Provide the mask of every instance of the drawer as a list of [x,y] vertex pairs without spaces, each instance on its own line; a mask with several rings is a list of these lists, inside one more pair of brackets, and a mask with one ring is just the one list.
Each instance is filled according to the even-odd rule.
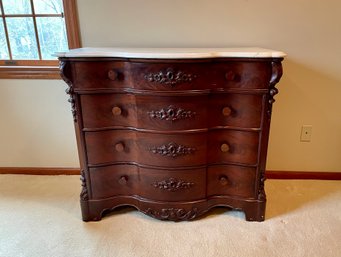
[[207,110],[206,106],[208,101],[208,96],[169,97],[157,97],[137,95],[127,94],[98,94],[94,95],[82,95],[81,99],[84,127],[87,128],[98,128],[118,126],[131,127],[155,130],[177,130],[203,128],[207,127]]
[[81,100],[84,128],[100,128],[117,126],[132,127],[156,130],[179,130],[196,129],[210,127],[226,126],[248,128],[259,128],[261,119],[263,95],[241,94],[224,94],[220,95],[216,94],[208,96],[159,97],[146,96],[127,94],[98,94],[94,95],[81,95]]
[[207,152],[208,159],[208,163],[214,164],[219,163],[238,163],[252,165],[256,165],[258,157],[258,151],[259,133],[257,132],[236,131],[230,130],[220,130],[209,133],[208,146],[208,154]]
[[212,196],[227,195],[235,197],[239,197],[254,198],[256,195],[256,168],[252,168],[239,166],[229,165],[218,165],[209,167],[207,173],[207,195],[208,197]]
[[142,168],[135,165],[112,165],[110,166],[95,168],[90,168],[90,178],[92,186],[92,193],[93,199],[99,199],[108,198],[114,196],[121,196],[138,195],[144,198],[163,201],[190,201],[205,198],[206,190],[206,169],[181,169],[177,170],[151,169]]
[[79,61],[81,62],[73,62],[72,64],[74,69],[73,78],[73,85],[75,90],[82,89],[114,88],[133,88],[132,79],[130,73],[130,63],[122,61],[96,61],[86,62]]
[[184,62],[174,62],[165,60],[157,63],[151,62],[102,61],[82,62],[73,62],[75,70],[74,77],[74,85],[75,89],[94,89],[102,88],[106,89],[113,88],[133,88],[141,90],[166,91],[181,90],[198,90],[222,88],[259,89],[268,88],[271,75],[271,67],[270,62],[256,60],[240,61],[212,61],[212,60]]
[[193,133],[184,135],[172,134],[155,134],[132,131],[124,130],[110,130],[112,131],[90,132],[85,133],[85,139],[89,165],[120,162],[132,162],[147,165],[172,167],[201,165],[206,164],[206,133]]
[[260,128],[261,124],[261,118],[263,106],[263,95],[243,94],[214,94],[209,96],[209,102],[207,108],[208,123],[210,128],[215,127],[226,126],[234,128]]
[[212,131],[208,133],[170,134],[155,134],[123,130],[110,130],[112,131],[89,132],[85,133],[85,138],[89,165],[112,163],[132,162],[147,165],[170,167],[175,167],[201,165],[208,163],[240,163],[252,165],[257,164],[258,150],[258,132],[251,132],[224,130]]
[[139,178],[138,167],[134,165],[113,165],[109,166],[96,168],[90,168],[89,172],[91,184],[92,196],[93,199],[101,199],[110,197],[114,196],[118,196],[137,195],[139,191]]

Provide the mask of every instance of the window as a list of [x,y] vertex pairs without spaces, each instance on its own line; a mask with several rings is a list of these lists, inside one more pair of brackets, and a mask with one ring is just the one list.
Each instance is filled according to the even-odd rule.
[[80,47],[79,33],[76,12],[76,4],[75,0],[0,0],[0,78],[60,78],[59,74],[57,58],[51,55],[55,52],[64,51],[70,49]]

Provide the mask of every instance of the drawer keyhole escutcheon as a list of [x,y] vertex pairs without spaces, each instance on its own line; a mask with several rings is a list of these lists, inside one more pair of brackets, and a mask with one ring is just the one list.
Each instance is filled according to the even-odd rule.
[[227,117],[228,116],[230,116],[232,112],[231,108],[227,106],[228,107],[224,107],[222,110],[222,114]]
[[124,148],[124,144],[120,142],[121,143],[116,143],[115,146],[115,150],[118,152],[123,152]]
[[221,144],[221,148],[220,146],[221,151],[225,153],[228,152],[229,152],[230,148],[230,146],[226,143]]
[[114,116],[118,116],[121,115],[122,111],[122,109],[120,107],[116,106],[115,105],[112,109],[112,112]]
[[219,180],[221,185],[225,186],[229,183],[228,179],[225,175],[221,175],[223,176],[220,176]]
[[126,176],[121,176],[119,180],[118,181],[119,184],[122,185],[126,185],[128,181],[128,177]]
[[118,73],[117,72],[113,70],[109,70],[108,73],[108,78],[113,81],[114,81],[118,79]]

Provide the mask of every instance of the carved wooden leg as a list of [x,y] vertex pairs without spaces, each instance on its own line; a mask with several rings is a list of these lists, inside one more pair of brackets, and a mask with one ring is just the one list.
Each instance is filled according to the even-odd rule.
[[94,209],[89,207],[89,203],[90,202],[81,200],[80,202],[82,215],[82,220],[87,222],[88,221],[97,221],[101,220],[102,216],[101,218],[102,211],[101,209],[99,210],[94,210]]
[[265,212],[266,200],[252,203],[248,203],[243,209],[245,213],[245,219],[248,221],[264,221],[265,217]]
[[85,221],[90,221],[91,219],[90,220],[90,215],[88,205],[88,201],[85,201],[81,200],[80,203],[82,216],[82,220]]
[[90,202],[89,197],[87,185],[87,176],[86,178],[87,173],[82,168],[81,173],[80,179],[81,181],[81,185],[82,189],[80,195],[80,203],[83,221],[96,221],[101,220],[102,211],[102,207],[98,208],[98,206]]

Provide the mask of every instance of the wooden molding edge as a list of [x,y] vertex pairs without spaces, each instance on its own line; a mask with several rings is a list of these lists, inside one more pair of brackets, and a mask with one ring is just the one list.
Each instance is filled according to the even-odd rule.
[[69,49],[72,49],[81,47],[80,29],[77,8],[77,1],[75,0],[65,0],[63,1],[65,16],[66,27],[68,39]]
[[[266,179],[303,179],[324,180],[341,180],[341,172],[326,172],[292,171],[280,171],[266,170]],[[0,167],[0,174],[12,174],[35,175],[80,175],[80,168],[68,168],[50,167],[52,168],[44,167]]]
[[61,80],[59,68],[58,66],[16,66],[10,67],[0,66],[0,79],[57,79]]
[[267,170],[265,173],[266,178],[269,179],[301,179],[322,180],[341,180],[341,172],[325,172],[317,171],[319,172],[303,171],[277,171]]
[[78,168],[65,168],[53,167],[49,168],[45,167],[0,167],[0,174],[12,174],[33,175],[80,175],[80,169]]

